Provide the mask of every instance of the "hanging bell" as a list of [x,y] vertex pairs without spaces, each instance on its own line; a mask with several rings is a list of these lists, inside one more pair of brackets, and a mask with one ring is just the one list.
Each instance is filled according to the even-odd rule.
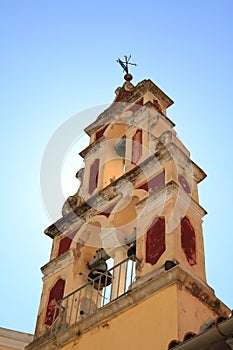
[[126,146],[126,136],[123,136],[119,142],[114,146],[114,148],[119,157],[124,158],[125,158]]
[[136,257],[136,243],[133,243],[133,245],[131,245],[127,251],[127,254],[128,258],[129,258],[133,261],[135,261]]
[[92,265],[92,269],[95,270],[102,271],[104,274],[108,269],[107,264],[105,260],[102,258],[98,260]]
[[101,290],[112,283],[112,276],[110,272],[108,271],[107,264],[102,258],[95,263],[94,267],[90,273],[88,275],[88,279],[93,281],[93,287],[98,290]]

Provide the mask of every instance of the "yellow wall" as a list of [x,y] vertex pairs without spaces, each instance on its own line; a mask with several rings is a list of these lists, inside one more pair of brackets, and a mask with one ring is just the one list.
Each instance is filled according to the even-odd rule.
[[177,284],[173,284],[167,288],[156,293],[141,303],[122,313],[110,320],[98,326],[79,336],[73,341],[60,348],[63,350],[69,350],[73,349],[82,350],[88,350],[92,349],[99,350],[122,350],[149,349],[166,350],[168,345],[171,340],[176,339],[183,340],[183,336],[189,331],[197,332],[203,322],[208,318],[214,316],[207,306],[194,297],[182,287]]
[[216,317],[216,315],[207,308],[204,303],[200,302],[200,301],[185,290],[181,288],[177,288],[178,295],[177,293],[178,301],[178,320],[179,326],[178,333],[178,337],[181,341],[185,334],[190,331],[197,333],[200,327],[205,320],[211,317]]
[[158,293],[139,304],[117,316],[106,323],[92,329],[79,337],[73,342],[63,347],[62,350],[78,349],[79,350],[88,350],[92,349],[99,350],[112,350],[159,349],[166,349],[170,340],[178,337],[177,328],[177,287],[173,285],[165,290]]

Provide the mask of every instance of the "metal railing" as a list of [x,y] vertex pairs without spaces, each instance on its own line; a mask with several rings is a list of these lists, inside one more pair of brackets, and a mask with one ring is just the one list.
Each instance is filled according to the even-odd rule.
[[50,336],[55,336],[59,330],[63,329],[77,323],[80,320],[94,313],[99,309],[129,292],[131,288],[131,286],[135,279],[135,266],[136,264],[133,258],[127,258],[107,271],[99,274],[98,276],[92,279],[89,278],[88,282],[84,285],[60,300],[54,310],[53,320],[50,332]]

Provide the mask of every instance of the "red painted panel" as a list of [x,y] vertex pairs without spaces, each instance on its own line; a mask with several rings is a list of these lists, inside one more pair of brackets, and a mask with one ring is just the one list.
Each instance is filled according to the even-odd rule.
[[53,321],[58,315],[59,311],[57,307],[56,308],[56,303],[63,297],[65,284],[65,280],[64,280],[60,278],[56,283],[52,289],[51,289],[50,293],[47,307],[45,320],[45,324],[51,326]]
[[96,188],[98,183],[99,169],[99,159],[96,159],[92,165],[91,164],[90,170],[89,187],[89,192],[91,195]]
[[158,100],[154,100],[154,104],[156,108],[159,112],[162,112],[162,108]]
[[129,111],[132,111],[133,113],[140,109],[143,104],[143,99],[141,99],[138,101],[129,108]]
[[59,256],[64,253],[69,249],[73,239],[74,239],[75,236],[78,231],[78,229],[76,229],[76,230],[66,236],[60,240],[59,245],[58,255],[56,256]]
[[142,189],[148,192],[148,182],[145,183],[140,186],[136,188],[141,189]]
[[190,265],[192,266],[196,264],[196,241],[195,232],[188,218],[184,217],[181,222],[181,245],[184,252],[187,260]]
[[166,249],[165,234],[165,218],[160,217],[156,217],[147,232],[146,241],[146,262],[147,262],[153,265],[157,262]]
[[65,238],[64,236],[64,238],[60,240],[59,245],[58,255],[56,256],[59,256],[64,253],[69,249],[72,242],[72,239],[66,236]]
[[109,125],[106,125],[96,133],[96,140],[99,140],[97,139],[101,138],[105,131],[108,126]]
[[191,192],[190,186],[189,185],[186,179],[183,175],[180,174],[178,177],[178,179],[183,188],[186,192],[190,194]]
[[137,164],[142,155],[142,130],[137,130],[137,131],[133,137],[132,140],[132,162],[133,164]]
[[120,92],[116,98],[115,102],[120,102],[121,98],[121,95]]
[[116,98],[115,102],[121,102],[119,101],[124,100],[124,98],[130,95],[132,95],[133,91],[129,91],[122,89],[121,90],[118,94],[117,98]]
[[142,189],[143,189],[150,193],[153,193],[162,188],[165,186],[165,171],[163,171],[151,179],[150,180],[139,187],[137,188]]
[[106,209],[102,212],[97,215],[103,215],[107,217],[109,217],[109,216],[111,213],[113,209],[117,203],[114,203],[114,204]]

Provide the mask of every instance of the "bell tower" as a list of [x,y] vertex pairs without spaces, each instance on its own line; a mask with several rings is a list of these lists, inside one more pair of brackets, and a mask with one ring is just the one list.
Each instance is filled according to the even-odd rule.
[[164,350],[171,349],[171,340],[179,342],[188,334],[196,334],[204,321],[209,317],[228,316],[229,310],[215,295],[213,289],[209,287],[206,280],[202,225],[203,219],[206,213],[199,203],[198,192],[198,185],[206,176],[202,169],[191,160],[190,153],[177,136],[173,123],[167,115],[167,108],[174,103],[163,91],[150,80],[143,80],[135,86],[131,83],[132,77],[127,70],[124,84],[116,90],[116,96],[112,105],[99,115],[95,121],[84,130],[90,137],[90,145],[80,153],[86,165],[76,175],[80,182],[80,186],[76,194],[68,198],[63,206],[61,218],[45,230],[46,234],[54,240],[49,263],[42,267],[43,277],[43,287],[34,341],[26,349],[71,349],[88,350],[92,348],[104,350],[127,349],[135,349],[145,347]]

